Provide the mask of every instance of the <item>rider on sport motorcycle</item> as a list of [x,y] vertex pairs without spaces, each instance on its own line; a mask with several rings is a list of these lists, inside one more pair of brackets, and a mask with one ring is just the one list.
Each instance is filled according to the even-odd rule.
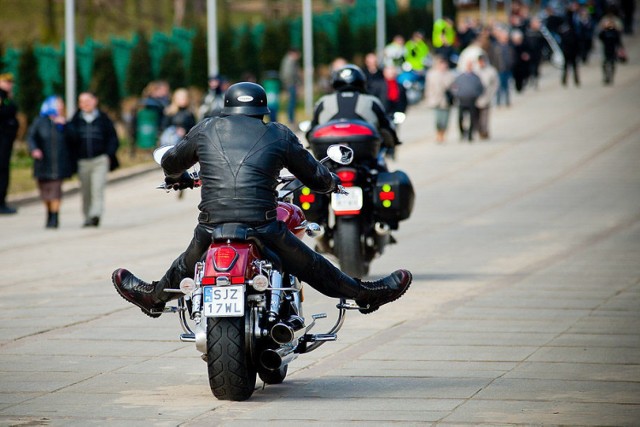
[[329,297],[354,299],[364,314],[375,311],[382,305],[398,299],[408,288],[413,278],[408,270],[398,270],[382,279],[368,283],[346,275],[288,231],[284,223],[276,220],[276,185],[281,169],[286,168],[313,190],[326,193],[335,190],[340,180],[308,153],[294,134],[281,123],[263,123],[263,116],[269,113],[265,91],[259,84],[244,82],[232,85],[225,94],[221,116],[205,119],[198,124],[173,148],[163,156],[162,165],[168,184],[185,183],[184,171],[199,161],[202,184],[199,221],[190,244],[158,282],[146,283],[124,268],[113,271],[112,280],[117,291],[126,300],[141,308],[143,312],[151,317],[159,317],[167,302],[178,297],[175,293],[165,292],[165,289],[177,289],[182,278],[194,276],[194,267],[211,244],[211,230],[216,223],[241,222],[250,225],[263,243],[280,257],[284,269]]
[[323,96],[316,104],[314,108],[314,114],[310,129],[320,124],[324,124],[331,120],[343,119],[350,120],[364,120],[378,129],[383,138],[383,144],[388,150],[392,151],[396,145],[401,145],[393,125],[388,118],[383,105],[379,99],[366,93],[366,77],[364,73],[357,65],[348,64],[333,72],[331,80],[332,86],[336,92]]

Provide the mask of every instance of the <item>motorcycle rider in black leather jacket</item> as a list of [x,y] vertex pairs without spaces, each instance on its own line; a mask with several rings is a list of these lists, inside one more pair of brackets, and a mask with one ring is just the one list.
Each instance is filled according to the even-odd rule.
[[384,146],[393,151],[395,146],[400,144],[393,123],[389,121],[383,105],[377,97],[366,93],[366,76],[359,66],[348,64],[332,72],[331,83],[336,92],[324,96],[319,99],[314,108],[314,114],[311,124],[311,129],[320,124],[324,124],[331,120],[343,119],[362,120],[376,127],[382,136]]
[[264,245],[279,256],[284,269],[329,297],[354,299],[364,314],[377,310],[381,305],[396,300],[406,291],[413,278],[408,270],[399,270],[384,278],[369,283],[346,275],[288,231],[284,223],[276,219],[277,196],[277,179],[282,169],[286,168],[306,185],[316,191],[327,193],[335,189],[340,180],[305,150],[295,134],[282,124],[263,122],[263,116],[269,113],[265,90],[255,83],[243,82],[231,86],[226,92],[221,116],[203,119],[175,146],[164,155],[161,163],[168,185],[183,180],[184,171],[199,162],[202,185],[199,221],[189,246],[174,262],[159,282],[146,283],[123,268],[113,271],[112,280],[117,291],[126,300],[141,308],[143,312],[151,317],[159,317],[168,301],[177,298],[177,294],[163,291],[167,289],[178,289],[181,279],[194,276],[194,268],[211,243],[213,225],[232,222],[247,224]]

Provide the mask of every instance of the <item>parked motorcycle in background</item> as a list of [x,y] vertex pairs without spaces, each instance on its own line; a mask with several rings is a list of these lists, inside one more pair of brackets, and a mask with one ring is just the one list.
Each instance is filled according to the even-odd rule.
[[[251,397],[255,389],[257,375],[267,384],[279,384],[285,380],[289,363],[299,355],[314,350],[327,341],[334,341],[344,321],[346,310],[360,308],[354,303],[341,299],[337,306],[339,313],[336,322],[327,333],[310,333],[317,320],[327,316],[323,313],[305,317],[302,308],[302,285],[296,277],[283,269],[278,256],[256,238],[250,226],[240,223],[225,223],[214,227],[210,246],[200,262],[196,264],[194,278],[184,278],[175,292],[181,294],[177,307],[167,307],[165,311],[178,313],[184,333],[180,337],[181,341],[193,342],[207,364],[210,387],[215,397],[222,400],[242,401]],[[318,224],[308,223],[302,210],[291,202],[292,193],[297,188],[292,186],[294,176],[281,176],[280,183],[293,188],[281,190],[278,198],[277,219],[284,222],[289,230],[301,239],[306,234],[319,237],[323,230]],[[347,147],[335,145],[327,148],[327,157],[320,162],[334,161],[341,165],[348,165],[353,157],[353,151]],[[200,186],[197,173],[193,173],[187,185],[159,186],[168,191]],[[166,148],[160,147],[153,155],[159,164]],[[341,185],[336,191],[345,193]]]
[[339,176],[348,193],[326,195],[314,192],[306,186],[294,193],[294,203],[303,210],[307,218],[325,227],[325,234],[318,239],[316,251],[333,255],[338,259],[341,270],[349,275],[362,278],[368,274],[372,260],[383,253],[386,245],[396,242],[391,233],[399,227],[400,222],[410,217],[414,202],[414,191],[408,175],[401,171],[389,172],[385,160],[385,148],[381,148],[381,137],[377,129],[365,121],[355,120],[334,120],[315,127],[307,133],[309,145],[315,157],[319,159],[330,145],[338,143],[348,146],[354,150],[354,159],[350,165],[329,166],[331,170]]

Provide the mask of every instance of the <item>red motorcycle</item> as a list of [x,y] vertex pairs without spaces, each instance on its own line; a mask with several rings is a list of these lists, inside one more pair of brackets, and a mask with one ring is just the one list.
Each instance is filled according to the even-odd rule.
[[[184,278],[180,284],[178,305],[164,310],[178,313],[184,333],[180,335],[180,341],[193,342],[207,364],[210,387],[215,397],[222,400],[242,401],[251,397],[255,389],[257,376],[267,384],[279,384],[285,379],[289,363],[299,355],[316,349],[325,342],[336,340],[348,309],[357,309],[356,304],[342,300],[337,306],[339,313],[336,323],[327,333],[310,333],[317,319],[326,317],[325,313],[312,315],[310,323],[302,313],[302,285],[297,278],[280,267],[278,257],[253,236],[249,226],[241,223],[228,223],[215,227],[212,234],[212,242],[202,260],[196,264],[194,278]],[[295,177],[280,177],[281,188],[277,210],[277,219],[284,222],[290,231],[300,238],[306,234],[316,237],[324,231],[318,224],[306,222],[304,212],[290,201],[296,188],[286,189],[287,185],[292,186]],[[345,165],[351,162],[354,152],[346,146],[335,145],[327,149],[327,156],[322,162],[329,160]],[[156,149],[154,157],[159,164],[166,148]],[[199,186],[197,172],[193,177],[195,187]],[[173,189],[163,185],[163,189]]]

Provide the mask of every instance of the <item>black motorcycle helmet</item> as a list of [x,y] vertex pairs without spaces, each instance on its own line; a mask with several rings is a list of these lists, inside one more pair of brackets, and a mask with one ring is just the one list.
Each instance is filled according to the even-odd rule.
[[365,93],[366,91],[366,76],[360,67],[352,64],[348,64],[332,72],[331,83],[333,88],[337,91],[355,91]]
[[252,116],[263,116],[271,113],[267,106],[267,97],[264,88],[257,84],[249,82],[241,82],[232,85],[228,88],[224,96],[224,105],[220,114],[227,115],[231,115],[236,114]]

